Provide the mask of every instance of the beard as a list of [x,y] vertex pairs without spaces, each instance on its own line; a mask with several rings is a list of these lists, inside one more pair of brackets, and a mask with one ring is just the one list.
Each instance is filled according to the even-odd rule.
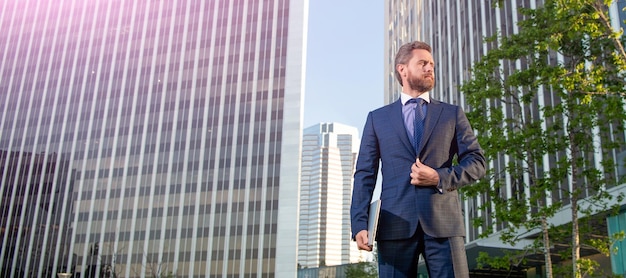
[[425,92],[429,91],[433,89],[435,84],[434,77],[433,79],[429,79],[422,77],[415,77],[407,79],[409,87],[411,90],[415,90],[421,92]]

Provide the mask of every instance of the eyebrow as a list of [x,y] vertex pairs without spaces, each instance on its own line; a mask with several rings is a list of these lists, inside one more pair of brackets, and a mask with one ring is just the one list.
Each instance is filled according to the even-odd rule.
[[427,60],[421,59],[417,61],[419,64],[423,64],[425,63],[434,65],[435,64],[434,61],[431,60]]

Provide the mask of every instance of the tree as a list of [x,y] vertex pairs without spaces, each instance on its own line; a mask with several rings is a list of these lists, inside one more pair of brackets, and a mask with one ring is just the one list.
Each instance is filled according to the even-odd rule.
[[360,263],[353,264],[347,267],[345,272],[346,276],[346,278],[374,278],[378,277],[376,266],[371,262],[358,262]]
[[[579,258],[581,245],[605,252],[610,243],[609,236],[600,241],[584,237],[597,213],[611,211],[609,204],[615,197],[619,203],[624,196],[611,196],[606,190],[619,182],[615,154],[624,150],[624,103],[626,59],[620,32],[616,32],[611,28],[607,11],[611,1],[587,0],[546,0],[543,6],[535,9],[520,8],[522,19],[518,22],[519,32],[507,36],[497,35],[486,39],[486,46],[492,49],[472,67],[472,77],[460,87],[471,109],[468,117],[489,160],[494,161],[494,167],[488,171],[488,178],[463,189],[467,197],[483,195],[490,200],[481,208],[488,214],[492,213],[497,223],[492,225],[478,219],[473,225],[484,227],[484,236],[493,233],[495,224],[503,242],[513,244],[532,233],[539,234],[525,250],[505,256],[510,267],[522,264],[526,254],[540,253],[544,255],[547,276],[552,277],[551,258],[555,255],[572,260],[572,276],[579,277],[594,270],[594,261]],[[548,221],[558,212],[567,208],[571,209],[571,222],[567,225],[554,225]],[[551,245],[569,240],[569,254],[552,254]],[[489,260],[489,264],[504,267],[503,260]],[[550,169],[542,169],[544,164],[552,165]]]
[[377,255],[377,245],[374,245],[372,252],[373,257],[373,261],[362,261],[358,263],[349,265],[345,271],[346,278],[378,278]]

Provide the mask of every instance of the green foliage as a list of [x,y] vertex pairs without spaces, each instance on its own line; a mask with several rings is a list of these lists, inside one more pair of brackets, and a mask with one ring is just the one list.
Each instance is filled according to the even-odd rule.
[[617,254],[618,250],[618,246],[616,245],[615,244],[620,241],[624,241],[622,240],[626,239],[626,234],[622,229],[622,231],[612,234],[610,240],[610,250],[611,254]]
[[376,262],[358,262],[360,263],[350,265],[346,270],[345,273],[347,278],[374,278],[378,277],[377,270],[375,263]]
[[[624,196],[613,196],[605,190],[621,181],[615,174],[616,162],[612,158],[613,154],[624,150],[624,123],[626,119],[623,96],[626,92],[626,55],[620,40],[622,32],[613,32],[608,21],[607,2],[596,0],[576,0],[566,1],[546,0],[543,7],[535,9],[520,8],[519,32],[505,37],[499,34],[485,39],[485,45],[491,47],[485,56],[473,65],[472,78],[460,87],[471,109],[467,114],[488,159],[496,166],[488,170],[486,178],[462,190],[467,198],[480,197],[487,200],[480,209],[493,220],[474,220],[472,225],[482,228],[483,236],[494,233],[492,221],[499,224],[500,240],[513,245],[527,235],[523,232],[541,229],[541,219],[548,219],[563,209],[565,205],[573,204],[586,220],[580,222],[580,233],[584,232],[591,215],[616,208],[609,206],[609,200],[622,200]],[[542,244],[543,237],[534,237],[535,242],[526,249],[497,258],[480,257],[481,263],[498,268],[523,263],[523,255],[550,252]],[[550,241],[567,242],[578,230],[578,215],[573,215],[575,225],[549,226]],[[608,240],[589,239],[582,237],[581,243],[607,254]],[[588,260],[577,260],[580,273],[592,274],[598,267]],[[558,254],[563,258],[572,258],[571,247]],[[551,169],[543,169],[542,165],[548,160]],[[583,197],[586,201],[577,203]]]
[[488,253],[484,252],[479,252],[479,256],[476,260],[478,269],[480,269],[488,267],[498,269],[509,269],[512,264],[516,264],[513,262],[513,258],[517,257],[516,253],[508,251],[505,251],[505,254],[499,257],[491,257]]

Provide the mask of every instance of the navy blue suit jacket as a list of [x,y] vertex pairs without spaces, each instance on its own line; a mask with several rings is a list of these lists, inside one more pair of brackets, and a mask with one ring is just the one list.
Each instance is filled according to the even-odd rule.
[[[460,199],[456,189],[483,177],[485,173],[485,158],[463,110],[459,107],[438,101],[431,98],[425,119],[424,133],[421,140],[419,156],[421,162],[437,170],[440,180],[439,188],[414,186],[410,184],[411,167],[417,156],[403,122],[402,107],[400,100],[380,108],[369,113],[364,128],[354,176],[354,183],[351,207],[351,216],[352,238],[361,230],[367,230],[367,224],[369,205],[375,187],[380,164],[382,174],[381,211],[377,239],[384,240],[405,239],[413,236],[420,222],[425,233],[433,237],[442,238],[457,236],[465,236],[465,232]],[[452,164],[456,154],[458,163]]]

